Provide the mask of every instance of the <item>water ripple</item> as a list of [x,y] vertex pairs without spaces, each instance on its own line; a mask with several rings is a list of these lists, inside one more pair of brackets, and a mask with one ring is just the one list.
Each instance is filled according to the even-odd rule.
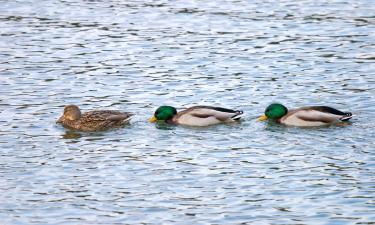
[[[160,1],[156,2],[130,1],[17,1],[2,1],[0,20],[0,123],[1,160],[0,165],[0,215],[3,224],[265,224],[374,224],[374,158],[372,142],[374,138],[375,54],[375,20],[372,1],[256,1]],[[272,124],[259,123],[255,120],[272,101],[279,101],[291,108],[306,105],[325,104],[356,114],[349,126],[312,129],[289,128]],[[146,120],[158,105],[169,104],[181,109],[198,104],[218,105],[245,110],[244,120],[237,124],[204,128],[177,127],[163,124],[149,124]],[[66,104],[78,104],[84,110],[107,108],[136,112],[130,125],[125,128],[96,133],[68,131],[54,123]]]

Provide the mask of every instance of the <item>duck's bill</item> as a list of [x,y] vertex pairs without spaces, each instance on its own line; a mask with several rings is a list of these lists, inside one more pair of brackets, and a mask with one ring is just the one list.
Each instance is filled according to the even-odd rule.
[[58,123],[62,123],[63,121],[63,117],[61,117],[55,122]]
[[157,121],[157,119],[154,115],[153,117],[151,117],[148,121],[152,123]]
[[269,118],[265,115],[263,115],[259,117],[258,120],[259,121],[263,121],[268,119]]

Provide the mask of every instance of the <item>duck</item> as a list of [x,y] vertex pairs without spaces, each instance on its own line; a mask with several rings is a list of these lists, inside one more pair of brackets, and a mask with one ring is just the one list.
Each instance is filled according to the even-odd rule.
[[283,104],[277,103],[273,103],[267,107],[264,114],[258,118],[259,121],[263,121],[268,119],[273,120],[281,124],[289,126],[309,127],[329,125],[336,124],[341,122],[350,120],[353,116],[351,112],[343,112],[334,108],[327,106],[311,106],[288,110]]
[[101,131],[106,130],[112,128],[120,127],[126,124],[134,114],[133,113],[117,111],[118,110],[95,110],[82,113],[79,107],[75,105],[66,105],[64,109],[63,115],[55,122],[61,124],[65,127],[73,130],[84,131]]
[[148,121],[150,122],[163,121],[170,124],[191,126],[195,126],[200,127],[214,125],[222,123],[228,123],[238,121],[243,113],[243,111],[211,106],[196,106],[190,107],[182,111],[178,112],[175,107],[169,106],[159,106],[152,117]]

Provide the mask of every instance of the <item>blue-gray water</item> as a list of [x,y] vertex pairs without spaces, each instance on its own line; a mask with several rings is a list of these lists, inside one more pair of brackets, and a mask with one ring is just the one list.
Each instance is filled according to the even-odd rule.
[[[153,1],[15,0],[1,0],[0,7],[0,224],[244,224],[375,224],[375,171],[374,149],[375,107],[375,5],[373,0],[239,1]],[[291,128],[257,122],[257,118],[268,104],[277,100],[291,108],[308,105],[329,105],[345,111],[352,111],[356,116],[348,126],[309,129]],[[244,110],[246,114],[242,123],[201,128],[178,127],[146,123],[156,107],[163,104],[169,104],[181,108],[199,104],[212,105]],[[66,104],[78,104],[83,110],[98,109],[117,109],[137,113],[130,125],[124,128],[98,133],[80,133],[68,131],[54,123]]]

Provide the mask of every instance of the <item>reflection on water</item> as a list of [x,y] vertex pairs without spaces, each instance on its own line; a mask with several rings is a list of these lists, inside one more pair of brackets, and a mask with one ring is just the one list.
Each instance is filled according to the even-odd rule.
[[170,124],[163,122],[156,122],[155,125],[156,128],[162,130],[171,130],[175,129],[175,125]]
[[61,136],[65,139],[77,139],[83,136],[78,132],[67,130],[69,131],[67,131]]
[[[375,222],[373,160],[375,75],[375,19],[372,1],[247,1],[162,1],[151,3],[135,1],[40,1],[3,1],[0,6],[0,120],[0,217],[3,224],[207,224],[370,224]],[[327,105],[356,114],[350,125],[303,129],[257,122],[256,118],[263,113],[265,107],[276,100],[291,108],[308,105]],[[171,105],[180,109],[199,104],[220,106],[245,110],[244,120],[240,123],[200,128],[174,126],[163,123],[149,124],[147,120],[159,105]],[[86,133],[67,130],[54,123],[66,104],[78,104],[83,110],[114,109],[136,113],[129,126],[104,132]]]

